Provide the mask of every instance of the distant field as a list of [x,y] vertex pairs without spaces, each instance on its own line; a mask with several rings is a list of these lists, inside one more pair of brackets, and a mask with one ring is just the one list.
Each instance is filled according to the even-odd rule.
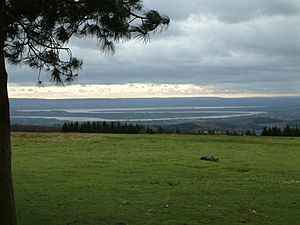
[[[222,225],[245,224],[295,225],[300,223],[300,138],[229,137],[221,136],[157,135],[119,135],[97,134],[64,134],[14,133],[12,138],[14,175],[18,220],[20,225],[187,225],[210,224]],[[219,163],[198,160],[202,155],[213,155],[220,158]]]

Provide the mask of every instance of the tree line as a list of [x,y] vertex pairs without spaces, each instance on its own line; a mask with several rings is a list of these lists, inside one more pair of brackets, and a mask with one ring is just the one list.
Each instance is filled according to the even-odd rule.
[[281,128],[275,126],[269,127],[264,127],[262,131],[252,130],[249,129],[245,130],[231,130],[221,131],[214,129],[203,130],[187,131],[180,130],[177,126],[176,129],[169,129],[162,127],[157,126],[149,127],[143,125],[137,124],[130,124],[118,122],[108,122],[105,121],[101,122],[66,122],[62,125],[50,126],[41,126],[27,125],[11,124],[11,130],[15,132],[60,132],[58,131],[67,132],[94,133],[116,133],[139,134],[179,134],[202,135],[217,135],[240,136],[277,136],[296,137],[300,137],[300,127],[292,127],[288,126]]
[[300,128],[296,127],[291,127],[287,125],[283,128],[275,127],[277,126],[269,127],[264,127],[261,133],[261,136],[282,136],[295,137],[299,137],[300,135]]
[[162,127],[149,127],[139,124],[130,124],[118,122],[109,122],[105,121],[91,122],[69,122],[64,123],[61,128],[61,132],[69,132],[92,133],[115,133],[138,134],[170,134],[174,133],[179,134],[187,134],[210,135],[218,135],[241,136],[255,136],[259,135],[264,136],[279,136],[300,137],[300,128],[287,126],[283,128],[275,127],[277,126],[268,127],[264,127],[262,131],[258,132],[254,130],[249,129],[245,131],[238,130],[238,131],[235,130],[219,131],[211,129],[207,130],[189,131],[181,131],[178,127],[174,130],[167,129]]
[[291,127],[287,125],[283,128],[281,128],[276,126],[268,127],[264,127],[262,131],[260,132],[253,130],[247,129],[246,131],[236,130],[226,130],[225,132],[221,131],[214,130],[202,131],[198,131],[197,134],[212,135],[217,135],[219,134],[231,136],[259,136],[257,135],[264,136],[276,136],[295,137],[300,137],[300,127]]
[[163,128],[159,127],[157,128],[147,127],[143,125],[137,124],[130,124],[118,122],[112,122],[100,121],[98,122],[65,122],[62,127],[61,130],[63,132],[71,132],[92,133],[116,133],[137,134],[145,133],[150,134],[165,133],[169,133],[169,131]]

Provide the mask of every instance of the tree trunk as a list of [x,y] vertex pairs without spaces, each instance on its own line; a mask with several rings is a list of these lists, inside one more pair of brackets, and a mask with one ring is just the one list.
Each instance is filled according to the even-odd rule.
[[5,25],[5,0],[1,0],[0,11],[0,225],[16,225],[16,215],[14,198],[12,178],[11,167],[11,154],[10,131],[10,121],[9,102],[7,88],[8,76],[5,68],[4,47],[5,33],[4,29]]

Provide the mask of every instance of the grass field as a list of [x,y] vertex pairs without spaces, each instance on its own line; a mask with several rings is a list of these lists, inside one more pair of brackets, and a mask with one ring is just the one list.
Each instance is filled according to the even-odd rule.
[[[219,136],[155,135],[64,134],[14,133],[12,137],[14,177],[18,219],[19,225],[166,225],[185,225],[214,224],[218,225],[249,224],[295,225],[300,223],[300,138],[229,137]],[[213,155],[220,158],[220,163],[198,160],[202,155]]]

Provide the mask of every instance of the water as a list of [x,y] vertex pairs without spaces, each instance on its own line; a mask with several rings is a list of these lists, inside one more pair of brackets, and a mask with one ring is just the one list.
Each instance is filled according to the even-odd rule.
[[217,119],[239,117],[246,117],[268,113],[264,111],[262,106],[194,106],[190,107],[138,107],[128,108],[124,107],[120,108],[103,108],[81,109],[45,109],[41,110],[37,109],[26,109],[14,110],[12,113],[12,118],[49,119],[54,119],[63,121],[67,120],[72,121],[112,121],[131,122],[166,121],[200,120],[207,119]]

